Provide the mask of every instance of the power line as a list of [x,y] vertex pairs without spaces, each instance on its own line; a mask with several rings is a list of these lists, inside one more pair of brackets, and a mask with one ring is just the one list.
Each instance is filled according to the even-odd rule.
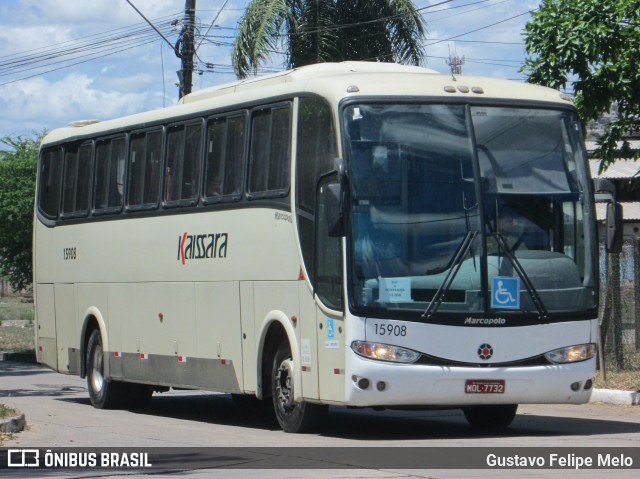
[[[80,37],[74,39],[56,43],[43,47],[39,47],[6,55],[0,55],[0,60],[4,58],[8,58],[16,56],[22,56],[26,54],[47,49],[53,47],[76,43],[85,40],[106,35],[111,35],[123,31],[127,31],[138,28],[145,23],[140,22],[135,24],[106,31]],[[154,23],[162,22],[170,18],[176,18],[177,14],[172,14],[163,16],[153,19]]]
[[150,34],[140,35],[134,38],[127,38],[114,40],[110,42],[99,42],[95,44],[82,46],[64,51],[51,52],[39,57],[17,62],[9,62],[0,64],[0,75],[13,74],[49,66],[71,60],[88,56],[103,51],[109,51],[114,48],[144,45],[156,40],[155,34]]
[[[465,11],[430,19],[430,23],[437,22],[446,19],[458,16],[463,15],[476,11],[481,10],[492,7],[511,1],[512,0],[501,0],[501,1],[487,5],[482,6],[474,9],[466,10]],[[457,6],[453,6],[449,8],[425,13],[424,15],[432,15],[436,13],[450,11],[454,9],[463,8],[475,5],[487,3],[492,0],[481,0],[475,2]]]
[[229,0],[225,0],[224,3],[215,16],[206,32],[205,33],[202,37],[201,41],[198,44],[195,50],[197,54],[197,52],[201,45],[204,39],[212,28],[222,12],[225,8]]
[[[0,68],[5,70],[46,61],[83,52],[88,50],[105,48],[114,43],[126,44],[127,41],[135,41],[140,38],[147,38],[152,31],[148,28],[139,28],[137,26],[133,27],[122,28],[88,36],[80,39],[67,41],[52,45],[0,57]],[[165,22],[165,24],[162,28],[169,30],[173,28],[169,22]]]
[[[92,61],[96,59],[105,57],[128,50],[139,47],[141,45],[134,45],[126,48],[121,49],[111,52],[100,55],[81,61],[76,62],[56,68],[41,72],[21,78],[8,81],[1,83],[0,82],[0,86],[2,86],[14,83],[28,79],[44,75],[45,74],[57,71],[74,66],[86,63]],[[157,39],[152,42],[146,42],[149,43],[155,43]]]
[[445,39],[440,40],[430,43],[424,45],[426,46],[432,46],[436,44],[455,39],[459,37],[463,36],[483,30],[506,22],[522,16],[531,14],[535,10],[529,10],[519,14],[491,24],[471,30],[467,32],[452,36]]
[[177,56],[179,56],[179,54],[176,49],[172,44],[154,24],[149,20],[146,17],[130,0],[126,0],[129,5],[152,27],[170,46],[172,46]]

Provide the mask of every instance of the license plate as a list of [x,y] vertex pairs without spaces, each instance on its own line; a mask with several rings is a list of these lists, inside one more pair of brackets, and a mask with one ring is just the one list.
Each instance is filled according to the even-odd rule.
[[470,394],[501,394],[505,392],[505,380],[466,380],[465,385],[465,393]]

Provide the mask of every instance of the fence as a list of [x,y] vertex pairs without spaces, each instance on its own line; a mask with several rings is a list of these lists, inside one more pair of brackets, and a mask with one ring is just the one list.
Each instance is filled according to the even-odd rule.
[[607,254],[601,245],[600,252],[600,303],[601,333],[604,361],[607,370],[640,370],[640,237],[625,239],[621,254]]

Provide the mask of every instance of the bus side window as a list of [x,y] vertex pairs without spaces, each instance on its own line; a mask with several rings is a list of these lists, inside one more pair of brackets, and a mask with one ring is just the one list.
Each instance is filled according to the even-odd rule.
[[87,214],[89,203],[89,191],[92,150],[91,144],[86,144],[78,148],[74,146],[69,146],[65,148],[65,154],[63,178],[63,185],[62,212],[63,216],[80,216]]
[[167,153],[165,173],[165,193],[164,198],[166,202],[176,204],[186,202],[193,205],[199,192],[201,144],[202,132],[202,125],[199,123],[187,125],[178,125],[170,127],[167,136]]
[[93,209],[99,213],[111,213],[120,211],[123,203],[124,172],[125,150],[125,137],[119,137],[110,139],[98,141],[96,145],[96,153],[94,181]]
[[128,206],[138,209],[147,209],[157,207],[160,189],[161,169],[162,134],[160,130],[147,132],[138,133],[131,136],[129,155]]
[[167,146],[165,176],[165,201],[170,202],[180,199],[181,195],[182,160],[184,152],[184,140],[185,132],[184,125],[178,125],[180,126],[170,127],[167,136]]
[[249,166],[249,181],[248,190],[251,196],[256,198],[280,196],[284,196],[288,191],[289,185],[289,170],[291,142],[290,134],[291,112],[290,104],[279,106],[259,109],[253,112],[252,117]]
[[234,201],[239,199],[242,193],[242,185],[244,174],[244,161],[246,122],[246,114],[244,114],[211,119],[208,124],[204,195],[206,203],[214,203],[222,201]]
[[208,129],[207,146],[206,171],[206,175],[204,195],[210,203],[218,201],[222,193],[221,172],[224,172],[225,162],[226,131],[227,123],[226,118],[217,118],[209,123]]
[[41,159],[40,178],[39,207],[41,212],[46,216],[50,218],[57,218],[60,204],[61,183],[62,161],[62,148],[56,148],[43,152]]

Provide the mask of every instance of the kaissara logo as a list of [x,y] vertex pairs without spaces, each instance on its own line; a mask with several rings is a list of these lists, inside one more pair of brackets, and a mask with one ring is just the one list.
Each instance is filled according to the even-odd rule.
[[223,258],[227,258],[228,238],[228,233],[190,234],[185,232],[178,237],[178,251],[177,258],[184,265],[187,260]]

